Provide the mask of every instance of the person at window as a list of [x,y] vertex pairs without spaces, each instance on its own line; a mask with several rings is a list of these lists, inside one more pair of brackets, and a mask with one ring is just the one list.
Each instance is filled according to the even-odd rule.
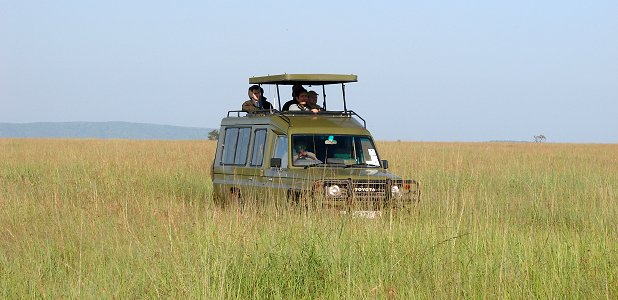
[[317,108],[313,108],[309,107],[308,102],[308,95],[306,90],[302,88],[302,90],[297,91],[297,103],[295,104],[290,105],[289,111],[310,111],[316,114],[319,110]]
[[305,90],[303,86],[299,84],[295,84],[297,85],[293,85],[292,90],[292,95],[293,99],[288,101],[285,103],[284,104],[282,108],[282,111],[289,111],[291,105],[296,104],[298,103],[297,99],[298,93],[298,91]]
[[249,100],[245,101],[242,105],[242,111],[249,112],[254,112],[260,110],[268,110],[272,109],[272,104],[266,100],[266,99],[263,95],[263,89],[258,85],[254,85],[248,88],[248,92]]
[[312,90],[311,90],[307,92],[308,98],[307,102],[307,106],[312,109],[316,109],[319,111],[324,111],[324,109],[319,105],[317,103],[318,96],[319,94]]
[[293,158],[294,163],[301,161],[319,161],[317,157],[314,153],[311,152],[306,150],[306,145],[302,143],[298,143],[295,147],[296,153]]

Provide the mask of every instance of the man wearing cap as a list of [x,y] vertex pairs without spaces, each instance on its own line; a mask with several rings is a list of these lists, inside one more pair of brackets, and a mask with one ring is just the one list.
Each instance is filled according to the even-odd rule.
[[249,100],[245,101],[242,105],[242,110],[246,112],[254,112],[260,110],[267,110],[272,109],[272,104],[266,100],[263,96],[263,90],[259,85],[254,85],[249,88],[248,92]]
[[311,90],[307,93],[308,95],[307,106],[312,109],[316,109],[319,111],[324,111],[324,109],[320,106],[317,103],[317,99],[319,94],[312,90]]

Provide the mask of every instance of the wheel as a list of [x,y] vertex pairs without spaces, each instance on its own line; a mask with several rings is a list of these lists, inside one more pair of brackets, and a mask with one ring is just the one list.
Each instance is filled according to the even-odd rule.
[[318,210],[322,208],[322,204],[321,199],[317,198],[309,192],[303,191],[298,191],[288,190],[288,197],[289,203],[305,212]]
[[236,206],[240,208],[240,209],[244,208],[244,203],[241,191],[237,188],[231,188],[228,195],[227,204],[231,206]]

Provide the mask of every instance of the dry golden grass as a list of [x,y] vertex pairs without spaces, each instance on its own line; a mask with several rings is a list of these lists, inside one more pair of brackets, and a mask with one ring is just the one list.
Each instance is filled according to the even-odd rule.
[[5,298],[30,297],[57,298],[197,298],[483,298],[616,298],[618,294],[618,208],[616,193],[618,186],[618,145],[529,144],[497,143],[427,143],[379,142],[382,159],[389,159],[392,172],[421,181],[423,192],[422,202],[410,211],[400,211],[375,220],[354,219],[326,212],[299,212],[292,210],[249,209],[241,212],[213,206],[209,170],[216,144],[206,141],[48,140],[0,139],[0,297]]

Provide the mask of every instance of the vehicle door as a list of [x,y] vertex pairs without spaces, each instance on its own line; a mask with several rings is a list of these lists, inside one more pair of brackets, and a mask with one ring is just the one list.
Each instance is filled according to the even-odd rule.
[[267,181],[264,175],[264,168],[266,156],[265,154],[267,149],[267,137],[268,129],[263,126],[253,127],[250,158],[248,167],[245,173],[250,184],[247,188],[247,191],[259,201],[264,201],[265,190],[267,187]]
[[[277,197],[280,199],[286,199],[288,190],[291,188],[288,175],[289,155],[289,150],[288,137],[284,134],[278,134],[272,131],[271,132],[271,140],[270,144],[274,146],[270,149],[268,165],[264,170],[264,175],[266,183],[266,186],[270,187],[270,192],[272,197]],[[280,167],[272,166],[270,163],[272,162],[271,158],[280,159],[281,163]]]

